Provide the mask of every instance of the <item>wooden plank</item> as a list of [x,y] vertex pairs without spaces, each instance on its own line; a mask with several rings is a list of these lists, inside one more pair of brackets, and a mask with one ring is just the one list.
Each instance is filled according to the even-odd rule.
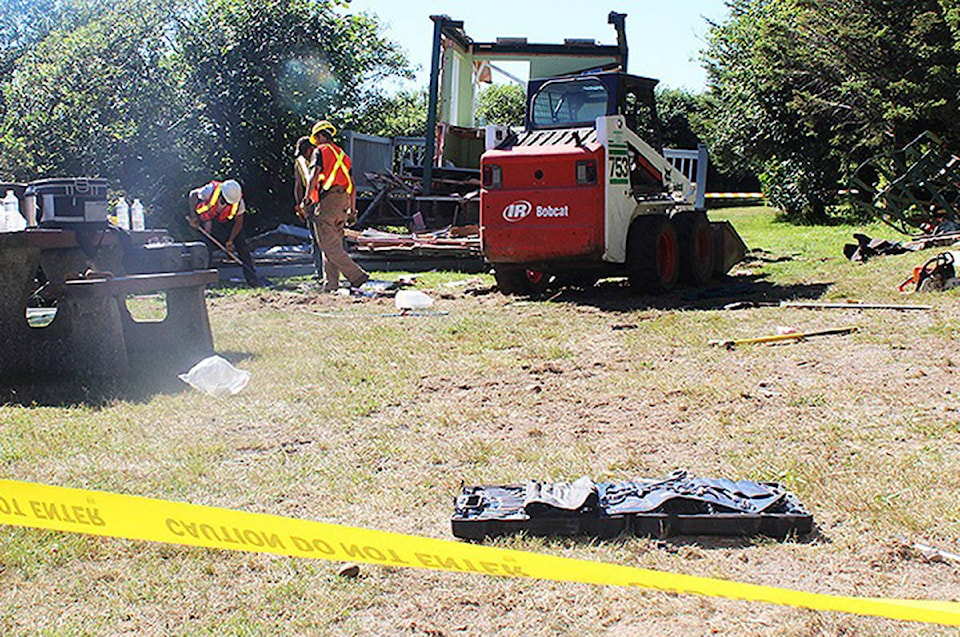
[[931,310],[933,306],[925,305],[876,304],[853,302],[807,302],[781,301],[780,307],[816,309],[870,309],[881,310],[922,311]]

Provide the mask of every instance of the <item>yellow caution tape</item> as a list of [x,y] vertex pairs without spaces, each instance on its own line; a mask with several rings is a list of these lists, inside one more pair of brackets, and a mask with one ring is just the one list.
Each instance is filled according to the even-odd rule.
[[915,600],[849,597],[807,592],[629,567],[387,532],[133,496],[4,480],[0,480],[0,524],[211,548],[276,554],[280,555],[510,577],[644,588],[785,605],[823,611],[834,611],[901,620],[960,626],[960,603]]

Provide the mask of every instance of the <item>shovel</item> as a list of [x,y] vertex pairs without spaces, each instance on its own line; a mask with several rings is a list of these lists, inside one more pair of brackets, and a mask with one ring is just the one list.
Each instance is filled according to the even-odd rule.
[[[242,268],[244,267],[243,262],[236,255],[231,252],[218,240],[201,226],[196,226],[196,229],[208,239],[223,252],[231,260]],[[271,287],[272,283],[266,278],[258,275],[258,284],[262,287]]]

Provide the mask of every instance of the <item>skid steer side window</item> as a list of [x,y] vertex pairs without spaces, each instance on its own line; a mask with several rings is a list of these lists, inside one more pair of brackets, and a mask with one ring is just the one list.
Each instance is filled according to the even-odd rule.
[[555,81],[544,84],[532,99],[532,123],[534,128],[552,128],[593,125],[597,117],[606,115],[608,99],[607,89],[598,80],[591,78],[577,79],[573,80]]

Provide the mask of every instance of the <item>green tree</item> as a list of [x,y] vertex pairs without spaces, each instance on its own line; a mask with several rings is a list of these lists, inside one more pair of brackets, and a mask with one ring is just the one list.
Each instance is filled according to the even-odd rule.
[[[944,12],[945,18],[953,34],[954,42],[954,48],[960,52],[960,5],[954,0],[939,0]],[[957,72],[960,73],[960,66],[958,66]]]
[[377,96],[368,103],[364,111],[359,128],[361,132],[387,137],[405,136],[422,137],[426,132],[427,109],[427,90],[405,91],[392,95]]
[[[76,13],[70,3],[62,3],[55,0],[0,0],[0,121],[2,121],[5,111],[4,87],[9,83],[19,59],[48,35],[54,29],[70,23],[76,18]],[[0,177],[13,178],[14,170],[14,160],[0,151]]]
[[190,164],[178,144],[183,126],[192,110],[183,93],[181,76],[170,60],[171,43],[164,25],[172,24],[175,8],[162,0],[126,0],[98,12],[91,12],[81,26],[68,30],[55,30],[18,58],[4,91],[7,108],[3,119],[0,155],[7,157],[12,172],[22,181],[51,176],[102,176],[110,179],[129,192],[142,197],[149,204],[155,203],[171,190],[178,188],[184,166]]
[[526,98],[523,88],[516,84],[498,84],[488,87],[479,94],[476,110],[477,125],[493,124],[509,126],[523,126],[526,112]]
[[53,0],[0,0],[0,81],[8,81],[16,60],[58,25],[57,1]]
[[668,148],[695,149],[701,142],[706,144],[711,158],[708,164],[708,189],[713,192],[738,191],[756,191],[759,187],[756,176],[747,167],[714,162],[714,153],[711,147],[706,119],[708,109],[706,96],[681,89],[661,89],[656,92],[657,110],[662,129],[664,146]]
[[710,84],[707,138],[724,164],[752,169],[763,176],[765,191],[790,219],[811,222],[824,222],[849,169],[876,152],[898,148],[926,129],[954,143],[960,140],[956,70],[960,60],[943,2],[928,0],[730,0],[731,20],[712,28],[705,56]]
[[698,95],[682,89],[661,89],[656,92],[657,112],[661,123],[664,146],[672,148],[695,148],[702,141],[700,135],[695,130],[699,125],[703,108],[702,100]]
[[206,0],[182,21],[178,38],[182,59],[205,126],[195,143],[204,153],[209,178],[233,176],[242,182],[248,207],[262,215],[260,226],[275,222],[290,214],[292,205],[290,164],[296,139],[308,132],[312,122],[320,118],[334,122],[338,129],[355,128],[363,121],[367,106],[381,95],[384,79],[409,74],[403,54],[381,35],[379,24],[371,15],[342,15],[340,3],[326,0]]
[[103,176],[166,216],[158,222],[168,226],[183,216],[187,189],[211,178],[232,176],[242,180],[251,210],[261,212],[264,224],[278,221],[292,209],[290,164],[295,140],[319,117],[330,119],[340,128],[360,128],[371,104],[378,104],[387,78],[409,75],[403,55],[381,36],[378,22],[368,15],[346,15],[347,4],[331,0],[305,0],[250,2],[239,0],[31,0],[38,5],[65,9],[57,21],[31,29],[32,3],[0,0],[20,12],[0,15],[0,61],[9,64],[6,76],[0,66],[0,93],[10,108],[0,112],[0,171],[22,180],[53,176]]

